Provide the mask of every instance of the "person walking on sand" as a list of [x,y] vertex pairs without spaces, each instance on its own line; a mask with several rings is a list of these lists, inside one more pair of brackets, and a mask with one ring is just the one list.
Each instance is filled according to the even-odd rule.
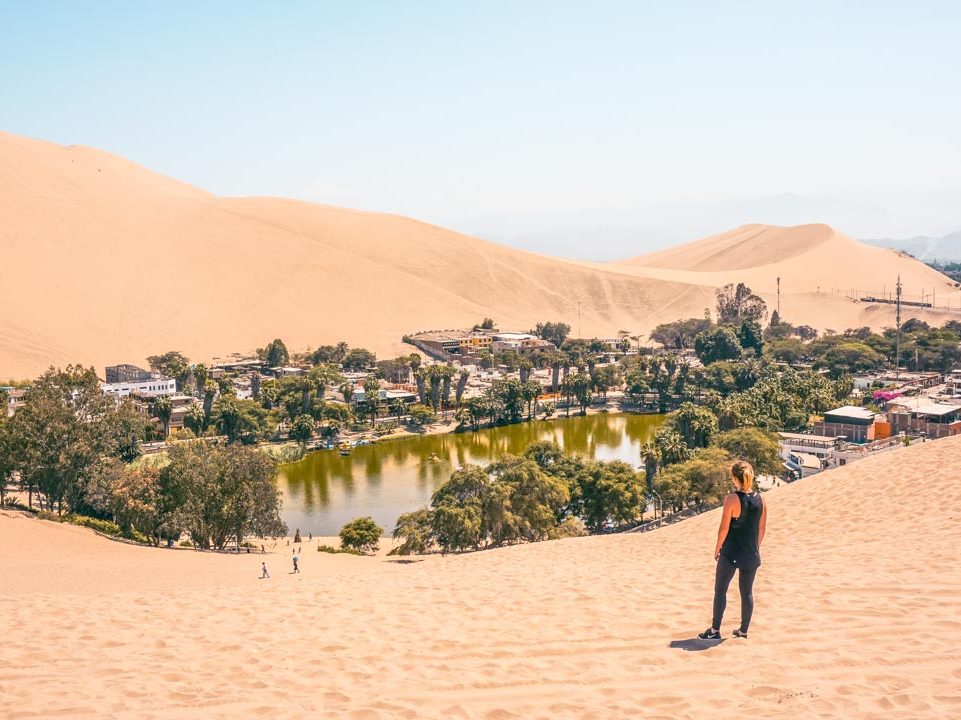
[[268,578],[270,577],[268,572],[267,567],[265,562],[262,562],[262,573],[260,577],[260,579]]
[[293,557],[293,573],[299,573],[299,569],[298,565],[299,557],[295,554]]
[[738,638],[747,638],[754,608],[753,585],[757,571],[761,563],[760,548],[766,529],[766,504],[763,498],[754,488],[754,470],[750,463],[738,460],[731,469],[735,491],[727,495],[724,501],[714,556],[717,563],[716,570],[712,626],[697,636],[703,640],[721,640],[720,626],[726,607],[726,594],[734,573],[738,571],[738,581],[741,598],[741,624],[732,634]]

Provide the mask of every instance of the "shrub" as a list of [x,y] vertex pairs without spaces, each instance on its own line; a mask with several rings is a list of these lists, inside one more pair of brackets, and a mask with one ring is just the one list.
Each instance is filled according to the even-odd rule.
[[180,547],[190,548],[194,547],[193,543],[189,540],[183,540],[178,543]]
[[343,547],[358,550],[362,552],[377,552],[379,545],[379,540],[383,531],[371,517],[362,517],[345,524],[339,533]]
[[587,536],[589,533],[584,523],[581,519],[574,517],[568,517],[564,522],[548,531],[548,539],[560,539]]
[[147,545],[152,544],[150,539],[143,533],[135,529],[131,529],[128,531],[123,533],[123,537],[138,543]]
[[64,519],[66,522],[91,529],[110,536],[121,536],[121,529],[118,524],[110,520],[106,520],[80,515],[67,515]]
[[338,548],[328,545],[317,545],[317,552],[324,552],[330,554],[348,554],[362,556],[366,554],[358,550],[351,548]]

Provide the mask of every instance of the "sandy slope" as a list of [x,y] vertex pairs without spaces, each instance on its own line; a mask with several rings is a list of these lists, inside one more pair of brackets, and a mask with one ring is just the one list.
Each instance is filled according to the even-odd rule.
[[734,233],[654,257],[650,266],[634,262],[599,264],[572,262],[509,249],[406,218],[272,198],[220,198],[94,149],[61,146],[0,133],[0,253],[4,269],[0,283],[0,377],[34,375],[50,364],[142,362],[146,355],[177,348],[197,360],[251,350],[280,335],[294,350],[345,339],[383,354],[411,350],[399,342],[405,332],[468,326],[489,315],[506,328],[525,329],[540,320],[566,320],[583,336],[613,336],[619,329],[644,334],[660,322],[704,313],[717,286],[736,279],[771,295],[775,275],[785,276],[785,292],[798,296],[784,316],[823,328],[889,322],[885,314],[817,292],[817,288],[847,288],[901,273],[919,287],[937,286],[941,278],[914,261],[846,239],[825,226]]
[[[401,564],[379,558],[304,556],[302,575],[285,575],[286,556],[269,559],[273,578],[258,581],[259,556],[225,557],[112,544],[83,530],[0,514],[0,612],[5,629],[0,651],[0,681],[4,717],[246,718],[251,717],[440,718],[618,718],[623,717],[944,718],[961,716],[961,574],[956,555],[961,543],[961,486],[947,469],[961,464],[961,438],[907,448],[770,492],[769,532],[756,591],[758,606],[751,637],[706,648],[690,639],[709,622],[716,511],[655,533],[579,539]],[[732,587],[724,635],[737,623],[737,593]]]

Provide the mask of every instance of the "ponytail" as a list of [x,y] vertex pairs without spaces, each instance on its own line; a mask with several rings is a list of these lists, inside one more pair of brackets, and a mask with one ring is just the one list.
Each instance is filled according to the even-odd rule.
[[743,492],[752,492],[755,475],[752,465],[746,461],[742,460],[734,463],[731,470],[733,477],[739,481]]

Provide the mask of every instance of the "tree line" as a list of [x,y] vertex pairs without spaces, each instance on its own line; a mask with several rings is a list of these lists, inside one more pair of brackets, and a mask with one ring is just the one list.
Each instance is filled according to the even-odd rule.
[[[729,489],[729,467],[737,457],[749,459],[763,472],[776,472],[780,462],[776,436],[754,427],[718,434],[681,415],[672,418],[659,435],[658,459],[641,472],[623,461],[598,461],[565,454],[557,444],[543,441],[529,446],[522,455],[504,455],[486,467],[469,465],[452,473],[448,481],[433,494],[429,507],[400,515],[392,535],[402,542],[394,552],[404,555],[436,551],[457,552],[603,532],[639,523],[647,507],[667,503],[676,511],[690,506],[707,507],[719,503]],[[682,449],[664,444],[676,435]],[[687,443],[710,443],[694,449]]]
[[201,548],[222,548],[230,541],[239,542],[246,534],[277,535],[287,531],[279,515],[280,502],[275,483],[277,469],[273,460],[261,452],[217,440],[203,440],[177,445],[168,451],[166,464],[153,464],[140,457],[149,421],[127,400],[120,402],[102,392],[94,369],[70,366],[64,369],[50,369],[26,388],[23,406],[10,418],[0,415],[0,500],[10,485],[27,494],[29,509],[37,503],[41,509],[61,515],[70,514],[115,521],[126,536],[159,544],[162,538],[175,538],[184,532]]

